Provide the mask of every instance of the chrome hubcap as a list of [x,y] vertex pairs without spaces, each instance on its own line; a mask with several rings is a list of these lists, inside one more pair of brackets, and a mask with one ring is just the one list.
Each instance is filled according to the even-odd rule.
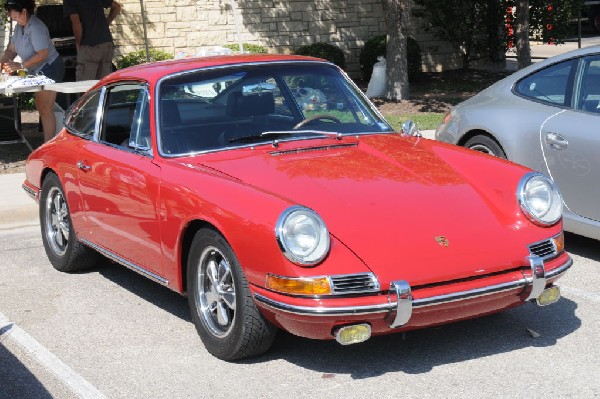
[[69,224],[68,209],[61,191],[57,187],[52,187],[47,195],[45,206],[45,229],[48,242],[52,250],[56,255],[61,256],[65,254],[69,240],[69,232],[70,228]]
[[224,337],[230,332],[233,326],[236,304],[236,296],[233,276],[231,268],[227,260],[221,252],[216,247],[208,247],[203,252],[199,261],[199,270],[197,284],[198,289],[197,302],[198,307],[205,325],[214,336],[219,337]]
[[492,155],[496,155],[490,148],[484,145],[480,144],[476,144],[469,147],[469,148],[473,150],[485,153]]

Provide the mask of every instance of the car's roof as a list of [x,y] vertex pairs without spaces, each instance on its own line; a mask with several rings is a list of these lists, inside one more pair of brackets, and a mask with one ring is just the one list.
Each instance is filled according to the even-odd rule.
[[116,71],[101,81],[100,85],[111,81],[134,80],[142,80],[154,82],[164,76],[179,72],[215,66],[254,63],[277,62],[314,61],[326,62],[325,60],[311,57],[292,55],[266,54],[240,54],[236,55],[221,55],[168,60],[138,65]]

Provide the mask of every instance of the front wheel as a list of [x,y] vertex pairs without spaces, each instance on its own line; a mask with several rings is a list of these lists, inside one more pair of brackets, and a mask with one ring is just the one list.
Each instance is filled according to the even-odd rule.
[[67,202],[60,181],[56,175],[52,173],[43,180],[40,199],[40,221],[42,237],[46,253],[53,267],[61,272],[72,272],[91,267],[96,263],[97,253],[82,244],[78,239],[72,223]]
[[464,147],[477,151],[485,153],[501,158],[506,159],[506,155],[504,151],[498,143],[493,139],[487,136],[483,135],[476,135],[468,140],[464,145]]
[[211,229],[201,229],[195,234],[188,259],[187,271],[188,283],[188,300],[192,318],[199,335],[208,351],[214,356],[223,360],[234,360],[258,355],[267,351],[273,342],[277,329],[260,314],[252,298],[245,276],[233,251],[223,236]]

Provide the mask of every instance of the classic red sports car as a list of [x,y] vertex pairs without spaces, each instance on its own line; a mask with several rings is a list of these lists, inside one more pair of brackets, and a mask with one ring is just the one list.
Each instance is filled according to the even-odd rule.
[[30,155],[27,163],[24,189],[39,201],[42,238],[49,260],[57,270],[69,272],[92,266],[99,253],[187,296],[194,324],[209,353],[227,361],[260,354],[270,347],[278,327],[307,338],[336,340],[342,344],[362,343],[373,335],[400,332],[498,312],[533,300],[542,305],[554,302],[561,296],[553,282],[573,264],[563,246],[561,195],[547,177],[506,161],[409,134],[396,133],[341,69],[320,59],[281,55],[241,55],[168,61],[120,70],[103,79],[68,110],[63,131]]

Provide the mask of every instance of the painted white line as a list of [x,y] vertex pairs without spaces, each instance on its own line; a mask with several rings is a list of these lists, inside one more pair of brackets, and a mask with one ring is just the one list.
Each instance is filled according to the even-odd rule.
[[63,362],[23,330],[15,324],[10,322],[6,316],[0,312],[0,342],[5,339],[9,339],[20,346],[24,350],[39,364],[59,379],[63,383],[72,390],[72,392],[82,398],[92,398],[105,399],[105,396],[92,385]]
[[576,288],[566,287],[562,285],[559,285],[561,292],[585,298],[597,303],[600,303],[600,294],[598,294],[582,290]]

